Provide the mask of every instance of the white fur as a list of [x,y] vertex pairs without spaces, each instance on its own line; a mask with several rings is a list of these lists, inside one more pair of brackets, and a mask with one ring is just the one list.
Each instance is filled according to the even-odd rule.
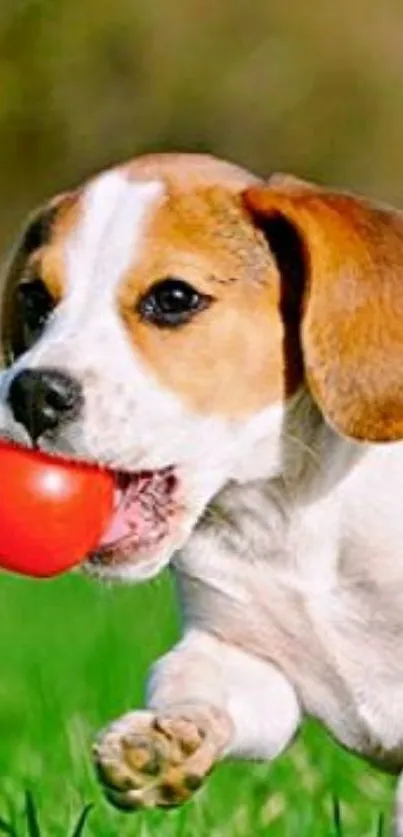
[[142,233],[150,213],[163,199],[165,190],[161,181],[131,182],[126,175],[113,171],[97,177],[87,189],[83,197],[82,217],[78,225],[74,228],[65,245],[65,263],[67,286],[66,305],[74,314],[75,322],[81,313],[86,319],[90,308],[107,305],[113,306],[117,286],[136,259],[136,254],[142,246]]
[[163,183],[156,181],[135,183],[117,171],[111,171],[96,178],[85,190],[81,202],[81,210],[78,222],[73,229],[64,246],[64,281],[66,286],[63,300],[52,316],[41,339],[36,342],[32,349],[24,354],[2,376],[0,394],[5,401],[13,377],[22,369],[48,365],[67,367],[77,361],[82,368],[84,357],[89,356],[88,364],[91,369],[92,356],[98,356],[97,364],[102,363],[104,357],[111,357],[108,329],[110,322],[116,325],[117,317],[113,316],[115,309],[115,296],[118,285],[136,258],[136,251],[141,245],[141,237],[149,212],[162,201],[164,193]]
[[[401,445],[361,447],[359,462],[346,472],[336,488],[328,495],[323,490],[334,463],[324,455],[315,476],[291,486],[253,484],[224,491],[218,499],[222,511],[221,524],[208,524],[192,538],[178,562],[179,582],[188,624],[210,631],[249,652],[275,662],[295,686],[305,712],[320,717],[343,743],[380,762],[403,764],[403,681],[401,675],[403,660],[399,642],[394,640],[403,629],[403,562],[400,557],[403,534],[402,500],[403,449]],[[339,440],[340,454],[352,444]],[[231,523],[238,523],[239,534],[231,532]]]
[[269,662],[263,661],[198,630],[189,630],[180,643],[154,666],[148,689],[148,705],[162,713],[177,703],[179,692],[183,705],[204,702],[228,713],[233,724],[233,736],[226,750],[227,755],[246,758],[272,759],[282,751],[294,735],[300,720],[300,710],[295,692],[279,670]]

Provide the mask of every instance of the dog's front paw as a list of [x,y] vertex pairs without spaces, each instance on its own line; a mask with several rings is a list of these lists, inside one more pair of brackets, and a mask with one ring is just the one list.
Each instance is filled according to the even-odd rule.
[[125,809],[156,806],[167,807],[177,806],[186,801],[201,784],[230,738],[230,722],[225,715],[214,711],[180,710],[176,709],[166,715],[148,711],[130,712],[115,722],[102,733],[94,747],[94,758],[98,774],[108,799],[116,806]]

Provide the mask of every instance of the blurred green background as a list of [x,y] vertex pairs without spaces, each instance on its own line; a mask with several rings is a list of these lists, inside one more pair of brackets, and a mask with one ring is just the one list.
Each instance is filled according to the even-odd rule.
[[0,247],[6,246],[26,211],[49,194],[79,182],[82,177],[113,162],[150,149],[209,150],[265,173],[278,169],[367,192],[400,203],[402,188],[400,178],[403,137],[403,3],[399,0],[265,0],[68,0],[0,0]]
[[[144,151],[177,149],[213,152],[267,175],[276,169],[367,193],[403,205],[402,161],[403,135],[403,0],[265,0],[0,0],[0,252],[6,252],[27,212],[49,196],[71,186],[101,168]],[[143,684],[150,662],[171,644],[178,631],[168,578],[137,588],[105,589],[76,575],[45,584],[2,576],[0,586],[0,813],[12,819],[24,835],[21,810],[24,788],[32,788],[40,808],[46,835],[65,837],[84,801],[96,801],[87,837],[135,835],[290,835],[315,837],[342,834],[331,820],[331,794],[340,797],[347,836],[375,835],[377,813],[389,802],[390,782],[335,748],[313,727],[274,768],[231,765],[220,768],[196,803],[175,814],[122,816],[102,804],[88,758],[91,739],[98,726],[142,701]]]

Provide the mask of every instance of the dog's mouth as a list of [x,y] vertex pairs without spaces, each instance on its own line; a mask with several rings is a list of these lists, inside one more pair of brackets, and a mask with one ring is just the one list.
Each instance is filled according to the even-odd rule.
[[178,498],[178,476],[173,466],[155,471],[141,471],[133,474],[122,472],[115,472],[115,508],[112,518],[97,547],[88,556],[88,561],[92,566],[109,567],[129,561],[134,563],[151,557],[161,546],[163,541],[172,535],[180,516],[180,504]]

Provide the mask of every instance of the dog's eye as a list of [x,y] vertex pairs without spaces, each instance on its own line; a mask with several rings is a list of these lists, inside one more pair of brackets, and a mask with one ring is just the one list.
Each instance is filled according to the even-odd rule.
[[160,281],[153,285],[141,299],[138,304],[138,310],[142,319],[146,320],[160,326],[173,327],[186,323],[197,313],[206,308],[212,300],[211,296],[201,293],[184,280],[170,277]]
[[21,282],[15,289],[12,311],[6,350],[9,363],[13,362],[17,357],[29,349],[39,337],[45,326],[47,321],[55,306],[55,302],[41,279],[37,278]]
[[38,336],[43,329],[54,307],[54,302],[44,283],[39,279],[35,279],[31,281],[22,283],[16,288],[20,316],[25,326],[31,332],[32,336]]

